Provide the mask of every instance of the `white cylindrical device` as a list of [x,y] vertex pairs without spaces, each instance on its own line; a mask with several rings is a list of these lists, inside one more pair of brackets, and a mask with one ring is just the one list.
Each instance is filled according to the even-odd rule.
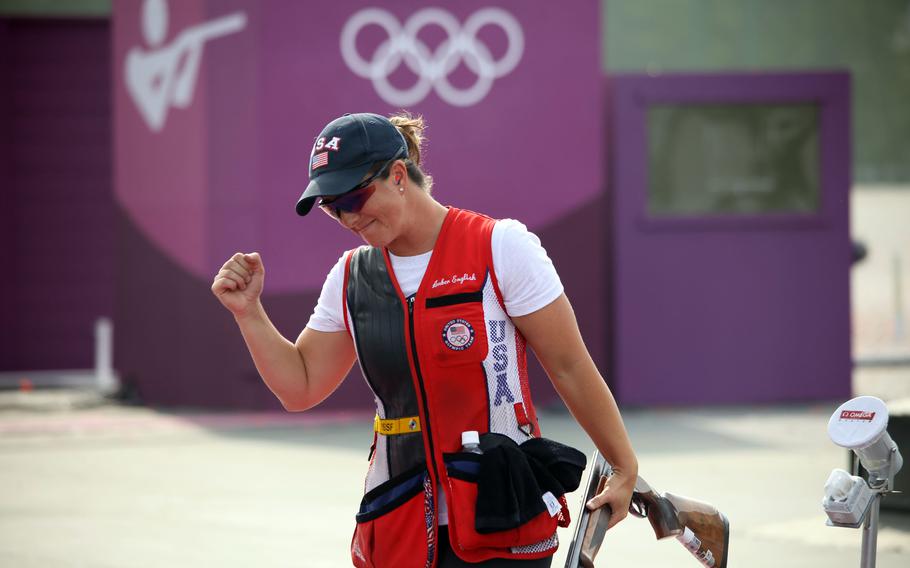
[[886,405],[882,400],[871,396],[861,396],[850,400],[838,407],[829,420],[828,429],[829,436],[835,444],[853,450],[859,458],[862,465],[870,474],[870,483],[878,483],[889,480],[902,466],[902,458],[895,444],[887,432],[888,412]]

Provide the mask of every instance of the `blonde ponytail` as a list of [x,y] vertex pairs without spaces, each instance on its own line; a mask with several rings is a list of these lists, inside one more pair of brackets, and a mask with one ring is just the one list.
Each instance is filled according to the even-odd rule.
[[403,136],[407,144],[408,152],[408,159],[406,163],[409,177],[420,187],[429,194],[432,189],[432,177],[427,174],[420,168],[422,147],[426,140],[423,132],[426,127],[423,117],[419,115],[415,116],[406,111],[402,111],[389,117],[390,122],[396,127]]

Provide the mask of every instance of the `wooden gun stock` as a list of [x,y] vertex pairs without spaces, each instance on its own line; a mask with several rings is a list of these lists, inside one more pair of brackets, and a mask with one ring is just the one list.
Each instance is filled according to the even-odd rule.
[[[666,493],[662,495],[655,491],[642,478],[638,477],[629,512],[638,517],[647,517],[658,539],[674,536],[696,557],[702,565],[711,568],[726,568],[729,539],[729,524],[727,518],[710,504]],[[611,514],[609,506],[593,511],[587,510],[586,503],[603,489],[610,474],[610,468],[599,452],[595,452],[584,498],[578,518],[576,530],[565,564],[565,568],[594,568],[594,559],[603,541]]]
[[707,568],[726,568],[729,539],[729,523],[726,517],[710,504],[668,493],[661,495],[651,488],[640,476],[633,494],[630,511],[634,516],[647,517],[658,539],[662,539],[674,536]]

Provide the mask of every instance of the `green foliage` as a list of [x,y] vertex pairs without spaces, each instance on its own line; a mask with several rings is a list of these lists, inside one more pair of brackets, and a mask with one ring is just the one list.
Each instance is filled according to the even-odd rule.
[[876,0],[872,2],[852,0],[604,0],[603,58],[607,72],[777,71],[849,70],[852,76],[854,180],[864,182],[910,182],[910,63],[910,0]]

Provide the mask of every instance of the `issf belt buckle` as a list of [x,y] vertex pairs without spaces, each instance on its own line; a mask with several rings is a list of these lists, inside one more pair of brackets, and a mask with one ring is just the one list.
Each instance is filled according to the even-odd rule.
[[412,433],[421,431],[420,421],[419,416],[415,416],[392,419],[383,419],[376,415],[374,422],[374,431],[382,435],[392,435]]

